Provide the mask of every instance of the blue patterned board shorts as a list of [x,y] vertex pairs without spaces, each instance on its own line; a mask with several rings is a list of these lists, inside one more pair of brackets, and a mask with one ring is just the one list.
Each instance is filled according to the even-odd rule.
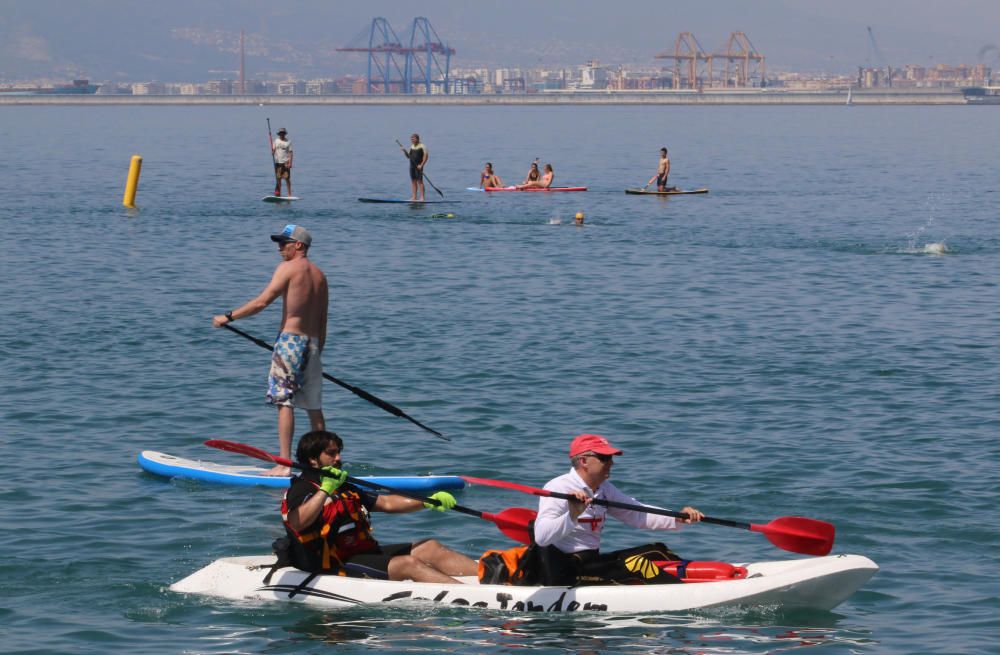
[[308,410],[320,410],[322,401],[322,363],[317,339],[304,335],[282,332],[275,341],[268,381],[267,401],[273,405],[292,406]]

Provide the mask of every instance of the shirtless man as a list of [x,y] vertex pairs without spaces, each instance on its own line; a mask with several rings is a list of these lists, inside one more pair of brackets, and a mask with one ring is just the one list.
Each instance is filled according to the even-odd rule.
[[655,181],[657,185],[657,191],[663,192],[674,189],[667,186],[667,182],[670,170],[670,162],[667,147],[660,148],[660,157],[657,174],[648,181],[645,186],[647,187]]
[[539,180],[529,181],[516,187],[517,189],[540,188],[549,188],[552,184],[554,180],[554,172],[551,164],[546,164],[544,167],[544,173]]
[[[278,265],[267,287],[255,298],[234,310],[213,317],[213,324],[217,329],[230,322],[257,314],[279,297],[283,300],[282,321],[274,347],[269,377],[267,400],[278,408],[278,429],[280,457],[291,458],[291,445],[295,427],[294,406],[307,410],[312,430],[325,430],[325,421],[322,409],[322,369],[321,354],[326,340],[328,308],[328,284],[324,274],[307,256],[312,240],[310,233],[303,227],[289,223],[281,233],[271,235],[271,240],[277,243],[283,262]],[[273,475],[289,475],[290,469],[279,465],[268,472]]]

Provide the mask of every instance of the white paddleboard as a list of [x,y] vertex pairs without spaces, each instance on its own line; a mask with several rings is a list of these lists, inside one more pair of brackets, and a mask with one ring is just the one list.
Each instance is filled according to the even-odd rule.
[[296,201],[300,199],[299,197],[291,196],[266,196],[262,198],[262,201],[272,203],[284,203],[289,202]]

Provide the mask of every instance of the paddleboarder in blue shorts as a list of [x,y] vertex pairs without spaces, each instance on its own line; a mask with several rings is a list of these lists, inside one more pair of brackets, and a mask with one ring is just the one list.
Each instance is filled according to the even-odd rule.
[[[234,310],[213,317],[213,325],[218,328],[230,322],[257,314],[281,296],[283,302],[282,321],[273,351],[266,399],[277,407],[280,457],[290,458],[295,424],[294,407],[307,410],[312,430],[325,430],[325,420],[322,409],[322,369],[321,354],[326,341],[328,310],[328,282],[322,271],[307,258],[312,241],[311,234],[301,226],[289,224],[278,234],[271,235],[271,240],[276,243],[283,261],[277,267],[267,287],[255,298]],[[269,473],[273,475],[288,475],[291,470],[278,464]]]

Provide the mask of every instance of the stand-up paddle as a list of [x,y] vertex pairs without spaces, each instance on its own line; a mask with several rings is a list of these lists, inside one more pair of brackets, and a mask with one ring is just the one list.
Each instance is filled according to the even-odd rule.
[[[530,544],[529,524],[536,516],[536,512],[526,508],[508,508],[497,514],[488,513],[461,506],[456,504],[451,510],[493,522],[502,533],[514,540],[526,544]],[[216,439],[204,441],[207,446],[252,457],[275,464],[331,476],[328,472],[315,468],[302,466],[292,461],[247,444]],[[348,476],[346,480],[356,485],[379,489],[394,494],[433,505],[439,506],[440,502],[435,499],[422,496],[387,486],[371,481]]]
[[[821,556],[827,555],[832,549],[836,529],[832,524],[814,519],[801,517],[781,517],[772,521],[765,525],[759,525],[704,516],[700,522],[747,530],[764,534],[777,547],[792,552]],[[538,496],[558,498],[567,500],[574,499],[572,495],[505,481],[463,476],[459,476],[468,483],[508,489]],[[687,514],[643,505],[634,505],[600,499],[593,499],[595,504],[616,508],[687,519]]]
[[[429,178],[426,173],[422,172],[423,179],[426,180],[429,185],[443,198],[443,194]],[[394,140],[407,157],[409,157],[409,152],[398,139]]]
[[[324,372],[322,377],[350,391],[365,400],[394,415],[407,420],[428,432],[446,441],[450,441],[450,438],[411,417],[396,406],[381,399],[358,387],[352,385]],[[268,350],[273,351],[273,346],[227,323],[221,326],[235,333]]]
[[273,137],[269,117],[266,117],[269,141],[269,150],[272,162],[272,168],[276,181],[276,190],[273,197],[280,197],[280,178],[278,174],[274,151]]

